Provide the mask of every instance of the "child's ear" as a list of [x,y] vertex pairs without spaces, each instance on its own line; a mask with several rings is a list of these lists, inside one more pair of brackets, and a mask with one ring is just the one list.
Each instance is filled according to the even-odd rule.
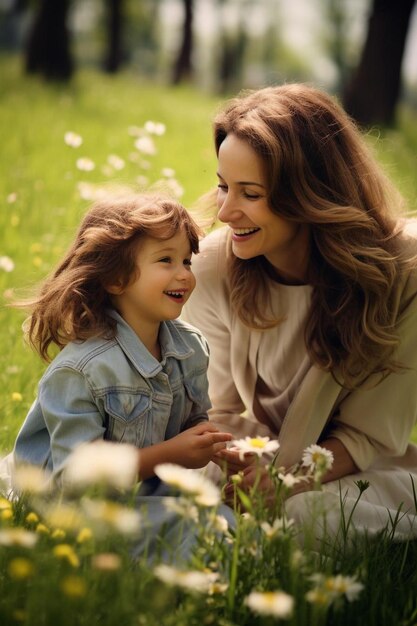
[[105,289],[109,294],[114,295],[120,295],[124,292],[124,288],[119,282],[113,285],[105,285]]

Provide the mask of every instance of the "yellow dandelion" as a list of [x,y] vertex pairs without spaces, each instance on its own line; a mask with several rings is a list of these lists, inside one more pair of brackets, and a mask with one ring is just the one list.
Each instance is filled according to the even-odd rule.
[[49,525],[55,528],[60,528],[64,530],[78,530],[84,526],[85,521],[78,507],[68,504],[61,504],[52,505],[52,506],[45,510],[44,515],[46,520]]
[[13,511],[10,509],[5,509],[1,511],[0,515],[0,519],[4,520],[2,521],[7,521],[13,518]]
[[63,593],[67,596],[73,598],[77,598],[84,597],[87,592],[87,587],[86,583],[84,579],[78,576],[66,576],[61,582],[60,587]]
[[81,544],[91,540],[93,538],[93,534],[91,529],[87,527],[83,527],[79,532],[77,536],[76,541]]
[[1,497],[0,498],[0,511],[11,509],[12,505],[11,503],[8,499]]
[[38,254],[38,253],[42,252],[43,248],[42,244],[37,242],[33,243],[32,243],[29,248],[30,252],[34,254]]
[[34,256],[32,260],[33,265],[38,268],[41,267],[42,263],[42,258],[38,256]]
[[53,554],[59,559],[65,560],[73,567],[79,567],[80,563],[79,558],[72,547],[68,544],[57,544],[53,549]]
[[35,529],[37,533],[46,535],[50,534],[50,530],[45,524],[41,523],[39,523],[36,527],[36,529]]
[[60,540],[64,539],[66,535],[65,531],[59,528],[57,528],[52,532],[51,537],[56,540]]
[[12,392],[11,396],[11,400],[14,402],[21,402],[23,399],[23,397],[21,393],[19,392]]
[[9,562],[7,570],[10,577],[16,580],[23,580],[28,578],[32,576],[35,570],[34,565],[28,558],[18,557],[13,559]]
[[26,621],[27,617],[27,612],[21,609],[15,609],[12,613],[12,618],[16,621],[18,622],[22,622]]
[[28,513],[25,519],[25,521],[29,524],[35,524],[39,522],[39,518],[37,514],[35,512],[32,512]]

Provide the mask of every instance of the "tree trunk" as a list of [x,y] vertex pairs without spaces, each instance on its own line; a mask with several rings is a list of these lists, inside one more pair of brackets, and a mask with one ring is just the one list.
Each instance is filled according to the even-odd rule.
[[73,64],[70,51],[70,37],[67,22],[70,0],[41,0],[30,31],[26,47],[26,72],[31,73],[39,73],[49,80],[67,80],[71,77],[73,70]]
[[122,37],[123,15],[123,0],[107,0],[108,20],[108,47],[106,56],[104,62],[104,68],[106,72],[113,73],[117,72],[123,60]]
[[401,82],[401,67],[407,33],[414,0],[374,0],[370,18],[367,37],[359,66],[346,87],[343,98],[345,108],[359,123],[366,126],[374,124],[391,125],[395,122],[395,109],[400,94]]
[[193,24],[193,0],[183,0],[185,13],[184,20],[182,44],[177,58],[173,68],[172,79],[172,84],[179,84],[182,80],[190,78],[192,74],[192,60],[193,38],[192,28]]

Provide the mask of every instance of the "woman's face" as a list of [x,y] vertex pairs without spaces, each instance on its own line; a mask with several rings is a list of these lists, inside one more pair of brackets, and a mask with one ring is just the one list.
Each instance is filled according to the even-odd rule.
[[218,157],[218,216],[221,221],[228,224],[232,231],[231,235],[233,253],[240,259],[250,259],[263,254],[282,277],[288,280],[303,281],[306,273],[308,250],[308,232],[306,226],[291,222],[273,212],[268,204],[267,193],[268,188],[262,160],[249,144],[249,143],[230,133],[221,144]]

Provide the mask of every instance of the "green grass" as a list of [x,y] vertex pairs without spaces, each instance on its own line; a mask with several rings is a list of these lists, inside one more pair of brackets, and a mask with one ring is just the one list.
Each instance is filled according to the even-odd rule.
[[[11,290],[31,286],[51,270],[68,244],[89,202],[81,199],[76,185],[81,181],[111,185],[134,184],[138,176],[147,175],[151,183],[159,178],[162,167],[175,168],[177,180],[184,188],[183,204],[190,205],[216,182],[210,123],[219,102],[188,87],[169,89],[126,73],[111,78],[92,71],[80,71],[70,85],[51,86],[36,78],[22,77],[19,59],[6,57],[0,60],[2,83],[0,95],[0,225],[1,233],[0,256],[9,256],[15,264],[13,272],[0,271],[0,452],[10,450],[19,427],[36,393],[36,385],[45,365],[23,343],[21,327],[23,313],[4,306]],[[415,561],[417,554],[416,542],[393,545],[387,538],[348,551],[346,545],[333,546],[330,558],[305,550],[302,560],[290,532],[267,542],[256,525],[240,520],[236,536],[228,536],[233,549],[215,537],[212,544],[205,524],[201,524],[201,548],[192,566],[202,569],[204,559],[216,564],[223,578],[229,575],[234,587],[222,595],[203,597],[164,586],[156,581],[146,564],[130,568],[125,539],[113,536],[84,543],[77,540],[78,529],[69,529],[64,540],[52,537],[53,526],[28,556],[27,548],[0,548],[0,622],[6,624],[24,623],[33,626],[98,624],[198,626],[202,624],[221,626],[264,625],[275,623],[272,618],[255,616],[244,605],[244,597],[254,588],[265,590],[282,588],[295,597],[297,609],[289,624],[303,626],[362,624],[369,626],[414,626],[417,622]],[[417,129],[415,113],[403,110],[397,131],[371,132],[369,138],[381,162],[402,191],[411,209],[417,208]],[[339,573],[356,575],[367,587],[357,602],[312,607],[305,599],[306,590],[311,589],[310,574],[319,571],[328,575]],[[142,126],[149,119],[166,124],[166,135],[154,138],[159,153],[147,159],[151,165],[149,171],[128,159],[133,150],[133,138],[127,133],[130,126]],[[123,568],[115,574],[97,573],[91,565],[94,553],[111,551],[120,553]],[[15,503],[10,518],[6,504],[0,500],[0,526],[7,529],[9,523],[35,529],[36,523],[24,521],[25,510]],[[70,544],[81,562],[78,567],[57,560],[52,549],[59,540]],[[127,167],[109,177],[101,171],[111,153],[125,159]],[[76,150],[64,145],[64,132],[71,130],[83,136],[83,145]],[[79,156],[88,156],[97,164],[94,172],[79,172],[74,163]],[[62,583],[74,574],[78,580],[72,580],[74,597],[63,592]],[[36,500],[33,504],[41,516],[42,504]],[[29,559],[30,563],[16,563],[15,558]],[[263,510],[256,512],[260,519],[267,517]]]

